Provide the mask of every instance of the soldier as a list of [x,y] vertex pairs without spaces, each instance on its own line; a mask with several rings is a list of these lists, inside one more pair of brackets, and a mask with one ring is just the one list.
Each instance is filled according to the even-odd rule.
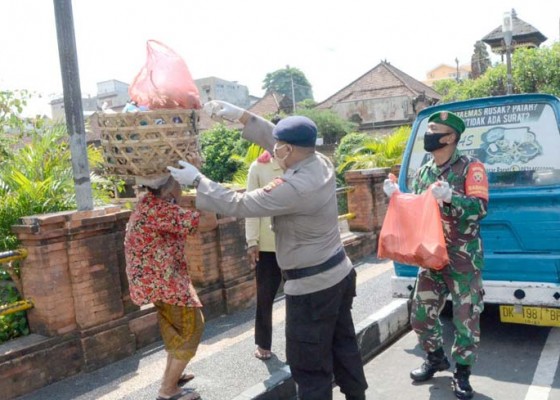
[[192,164],[181,161],[182,169],[168,167],[174,177],[182,184],[195,186],[197,190],[196,208],[239,217],[258,217],[271,216],[276,245],[276,256],[285,281],[284,290],[286,297],[286,354],[293,378],[297,385],[298,398],[306,400],[332,400],[332,378],[338,384],[347,399],[358,400],[365,399],[366,382],[351,313],[352,302],[355,295],[356,275],[352,264],[344,251],[339,232],[335,172],[330,160],[315,150],[317,129],[313,121],[305,117],[295,116],[284,118],[276,125],[226,102],[212,101],[204,106],[209,113],[233,121],[239,120],[244,126],[243,137],[256,143],[272,153],[283,171],[283,175],[275,179],[263,188],[243,193],[237,193],[205,178]]
[[[480,314],[484,309],[481,273],[483,265],[483,249],[480,234],[480,220],[486,216],[488,201],[488,182],[484,166],[476,159],[462,155],[456,148],[465,127],[463,120],[452,112],[442,111],[431,115],[428,120],[428,129],[424,136],[424,149],[432,154],[433,158],[424,164],[418,171],[412,184],[412,191],[418,194],[431,188],[434,196],[439,200],[445,239],[450,260],[449,265],[438,271],[420,267],[412,301],[411,324],[418,336],[420,344],[427,353],[427,357],[421,367],[410,372],[411,379],[418,382],[431,379],[436,372],[448,369],[450,364],[443,350],[442,329],[439,316],[450,293],[453,306],[453,321],[455,328],[455,338],[451,354],[457,365],[453,377],[453,390],[458,399],[471,399],[474,393],[468,379],[475,360],[480,337]],[[385,193],[390,197],[397,187],[395,183],[388,179],[384,183]]]

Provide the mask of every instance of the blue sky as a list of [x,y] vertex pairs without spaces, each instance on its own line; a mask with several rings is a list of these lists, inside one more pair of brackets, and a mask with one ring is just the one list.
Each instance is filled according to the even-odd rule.
[[[73,0],[73,8],[82,94],[96,95],[96,82],[115,79],[130,83],[145,62],[145,48],[147,39],[157,39],[168,45],[183,57],[195,79],[213,76],[238,82],[248,87],[251,94],[258,96],[263,95],[262,82],[266,74],[289,65],[300,69],[312,84],[316,101],[322,101],[384,60],[419,80],[425,79],[426,72],[442,63],[455,65],[455,57],[462,64],[469,63],[474,43],[501,24],[503,13],[514,8],[520,18],[537,28],[548,38],[547,45],[559,40],[560,22],[560,1],[546,0],[473,0],[463,3],[435,0],[420,2],[375,1],[369,0],[323,1],[209,0]],[[0,4],[2,48],[0,60],[0,89],[28,89],[42,94],[44,98],[34,103],[35,107],[47,109],[46,105],[51,97],[62,95],[62,89],[53,2],[48,0],[1,0]]]

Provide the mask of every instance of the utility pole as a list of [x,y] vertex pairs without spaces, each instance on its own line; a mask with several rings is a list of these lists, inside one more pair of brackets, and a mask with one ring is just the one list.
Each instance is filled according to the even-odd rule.
[[287,65],[286,68],[290,74],[291,84],[291,88],[292,106],[292,114],[294,114],[296,110],[295,90],[294,86],[293,75],[292,71],[290,69],[289,65]]
[[71,0],[54,0],[54,5],[58,44],[61,71],[64,97],[64,104],[67,128],[69,135],[74,182],[78,211],[93,210],[93,201],[87,154],[87,145],[83,114],[79,74]]
[[459,82],[459,61],[457,57],[455,58],[456,66],[456,81]]
[[295,91],[294,86],[293,76],[294,75],[290,74],[291,78],[291,87],[292,97],[293,113],[295,113],[296,109]]

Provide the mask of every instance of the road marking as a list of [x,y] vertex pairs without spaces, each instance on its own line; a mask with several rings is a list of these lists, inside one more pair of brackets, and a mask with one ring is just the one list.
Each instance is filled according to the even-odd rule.
[[[166,356],[149,363],[140,361],[137,369],[129,379],[124,379],[118,383],[114,382],[104,386],[103,390],[111,390],[110,392],[99,397],[98,400],[116,400],[125,397],[136,390],[139,391],[146,387],[148,383],[152,383],[160,380],[166,365]],[[199,346],[193,362],[196,362],[205,359],[253,336],[253,326],[251,328],[234,337],[227,337],[211,344],[205,344],[203,341]],[[385,262],[380,264],[375,264],[367,269],[359,270],[357,276],[357,286],[385,273],[392,268],[392,262]],[[285,306],[283,305],[273,311],[273,317],[274,325],[281,323],[285,320]],[[158,374],[153,372],[158,370]],[[112,389],[111,386],[117,386]],[[161,351],[164,351],[163,346]]]
[[544,400],[548,399],[551,390],[551,386],[553,382],[560,359],[560,328],[552,328],[549,333],[545,344],[543,348],[534,374],[532,383],[527,392],[525,400]]

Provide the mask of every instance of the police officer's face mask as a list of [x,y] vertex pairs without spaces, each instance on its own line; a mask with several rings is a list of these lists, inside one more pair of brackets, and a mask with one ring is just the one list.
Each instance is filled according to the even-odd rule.
[[278,146],[278,144],[276,143],[273,148],[273,155],[276,160],[280,162],[284,162],[289,155],[291,153],[287,151],[286,152],[283,158],[278,156],[278,151],[283,148],[287,146],[289,144],[285,144]]
[[434,133],[426,132],[424,136],[424,147],[425,151],[430,152],[440,149],[446,146],[446,143],[440,143],[440,139],[453,133],[452,132],[440,133]]

